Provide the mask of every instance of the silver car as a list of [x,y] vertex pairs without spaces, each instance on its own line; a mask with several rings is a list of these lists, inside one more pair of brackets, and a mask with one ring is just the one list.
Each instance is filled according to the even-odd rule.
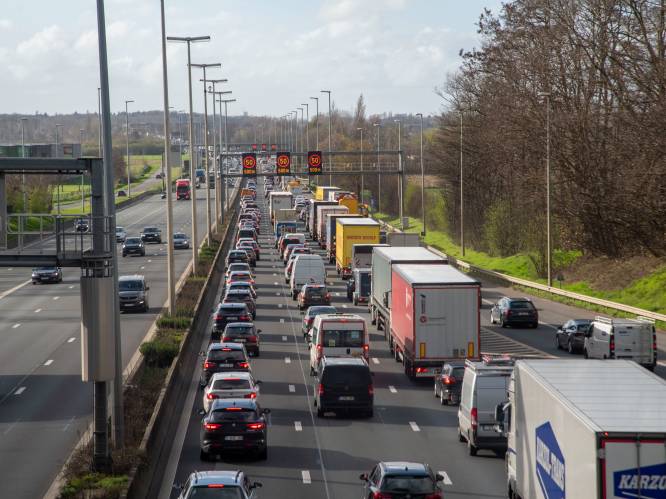
[[125,229],[123,227],[117,226],[116,229],[116,242],[120,243],[125,242],[125,240],[127,236]]

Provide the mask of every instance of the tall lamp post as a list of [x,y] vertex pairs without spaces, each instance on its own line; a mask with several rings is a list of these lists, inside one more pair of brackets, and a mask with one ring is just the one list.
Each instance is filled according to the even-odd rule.
[[[24,172],[22,175],[22,194],[23,212],[26,214],[28,210],[27,205],[27,193],[26,176]],[[26,159],[25,146],[25,124],[29,118],[21,118],[21,157]]]
[[[331,90],[322,90],[319,92],[328,94],[328,119],[329,123],[328,138],[329,163],[329,171],[332,171],[332,158],[331,154],[332,148],[331,144],[332,144],[332,130],[331,107]],[[332,185],[332,174],[329,173],[329,185]]]
[[424,188],[425,190],[424,173],[423,143],[423,113],[418,113],[415,115],[420,117],[420,155],[421,177],[421,195],[422,217],[423,228],[422,235],[424,238],[426,235],[426,222],[425,201]]
[[319,110],[319,98],[317,97],[310,97],[310,99],[315,100],[316,104],[316,123],[315,121],[316,127],[316,150],[319,150],[319,137],[318,130]]
[[460,110],[460,178],[460,234],[461,254],[464,258],[465,254],[464,224],[464,188],[463,165],[463,114]]
[[[85,213],[85,195],[84,188],[85,190],[84,179],[84,173],[82,173],[81,176],[81,210],[82,208],[81,214]],[[85,131],[84,129],[80,129],[80,136],[81,152],[81,156],[83,156],[83,147]]]
[[[55,124],[55,154],[56,158],[60,157],[59,150],[59,133],[58,129],[63,127],[63,124]],[[57,183],[57,214],[60,215],[61,213],[60,198],[61,178],[59,173]]]
[[550,106],[551,92],[541,92],[538,96],[545,97],[546,105],[546,189],[546,230],[547,246],[546,250],[547,268],[547,283],[550,288],[552,285],[552,277],[551,270],[552,260],[551,221],[551,211],[550,202],[551,198],[550,189]]
[[363,162],[363,128],[361,127],[357,127],[357,130],[360,131],[360,158],[361,180],[361,203],[365,205],[364,198],[364,185]]
[[380,161],[380,133],[381,123],[373,123],[373,127],[377,128],[377,161],[376,165],[378,174],[378,202],[377,207],[379,212],[381,212],[381,184]]
[[305,107],[306,117],[306,123],[305,132],[306,142],[305,140],[306,148],[306,152],[310,150],[309,145],[309,104],[307,103],[301,103],[301,105]]
[[127,173],[127,198],[131,197],[131,182],[130,161],[129,138],[129,130],[128,107],[128,103],[134,103],[134,100],[125,100],[126,116],[126,151],[127,163],[126,167]]
[[403,230],[405,229],[403,222],[403,181],[402,183],[403,176],[403,172],[401,142],[401,121],[395,118],[393,122],[397,123],[398,129],[398,149],[399,153],[398,160],[398,169],[400,173],[399,182],[399,204],[400,220],[400,224]]
[[[224,104],[224,130],[225,152],[229,153],[229,147],[227,130],[228,114],[228,104],[236,101],[236,99],[224,99],[219,101]],[[222,201],[223,207],[226,208],[226,205],[228,197],[228,186],[226,177],[225,176],[224,189],[224,197]],[[226,155],[224,164],[225,168],[225,174],[228,173],[228,158]],[[225,210],[223,208],[222,216],[224,221],[224,214]]]
[[221,185],[220,180],[221,166],[219,160],[220,156],[218,154],[218,131],[220,140],[219,145],[220,151],[222,147],[221,140],[221,126],[218,130],[217,123],[216,102],[217,96],[231,92],[226,92],[216,91],[215,88],[216,83],[222,83],[227,82],[227,79],[216,79],[207,81],[213,85],[208,88],[213,97],[213,166],[215,185],[215,226],[220,223],[222,207],[221,206]]
[[193,105],[192,88],[191,65],[191,43],[210,41],[210,36],[198,36],[196,37],[167,37],[167,41],[183,42],[187,44],[188,76],[189,119],[189,142],[190,164],[191,200],[192,228],[192,274],[196,275],[197,271],[198,255],[197,219],[196,212],[196,190],[193,185],[195,178],[194,149],[193,130]]

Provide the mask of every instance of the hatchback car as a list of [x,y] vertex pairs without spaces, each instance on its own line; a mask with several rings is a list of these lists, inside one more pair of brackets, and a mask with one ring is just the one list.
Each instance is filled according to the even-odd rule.
[[186,234],[182,233],[173,233],[173,241],[174,249],[187,249],[190,247],[188,238]]
[[330,306],[310,306],[307,310],[303,318],[302,325],[302,331],[304,338],[309,337],[309,333],[313,324],[314,320],[317,315],[324,314],[336,314],[337,312],[336,307],[328,305]]
[[246,289],[234,289],[226,292],[222,300],[222,303],[245,303],[253,319],[256,318],[256,304],[252,295],[250,291]]
[[122,256],[123,257],[134,254],[135,255],[145,256],[145,247],[143,241],[138,237],[125,238],[126,239],[121,248]]
[[221,303],[214,309],[212,331],[211,335],[213,340],[219,340],[227,324],[235,322],[251,322],[251,315],[245,303]]
[[283,264],[287,263],[291,254],[294,249],[299,248],[304,248],[305,246],[301,243],[294,243],[286,245],[281,257]]
[[228,277],[233,272],[246,272],[251,274],[251,268],[247,260],[247,254],[243,252],[244,256],[245,256],[246,260],[242,262],[237,262],[229,263],[227,266],[225,275]]
[[325,285],[321,284],[304,284],[298,295],[298,304],[299,310],[304,310],[310,306],[315,305],[330,305],[331,301],[331,295],[327,290]]
[[435,473],[428,464],[408,462],[379,462],[370,473],[361,474],[359,478],[363,481],[363,498],[383,498],[400,499],[404,498],[423,499],[443,499],[439,484],[445,478],[441,475]]
[[74,223],[74,227],[76,232],[88,232],[90,227],[89,228],[89,223],[88,219],[84,218],[78,218],[80,219],[76,219]]
[[225,286],[227,286],[234,282],[245,282],[254,285],[255,281],[251,273],[247,271],[231,271],[225,281]]
[[116,242],[124,242],[127,236],[126,232],[124,228],[119,226],[116,226]]
[[248,263],[250,264],[251,268],[255,268],[257,263],[256,259],[256,255],[252,247],[249,246],[245,247],[240,246],[242,247],[237,247],[237,250],[244,251],[246,254],[248,258]]
[[319,363],[316,375],[316,384],[314,388],[315,399],[314,404],[317,409],[317,417],[323,417],[328,411],[341,412],[361,412],[368,417],[373,417],[374,389],[371,374],[368,364],[363,358],[347,357],[323,357]]
[[271,411],[260,407],[256,399],[218,399],[213,401],[208,413],[203,413],[204,417],[201,423],[200,438],[200,457],[202,461],[208,461],[213,456],[230,451],[251,452],[256,454],[259,459],[265,460],[268,456],[267,434],[268,430],[265,416]]
[[260,343],[259,334],[261,333],[261,329],[257,329],[253,323],[245,322],[239,322],[235,323],[228,323],[225,328],[222,334],[222,342],[235,342],[244,344],[248,354],[257,357],[260,355]]
[[556,345],[557,349],[566,349],[570,354],[583,352],[585,343],[585,334],[591,326],[592,321],[587,319],[573,319],[568,321],[557,329],[555,337]]
[[203,399],[204,412],[208,412],[213,401],[217,399],[229,398],[240,399],[256,399],[259,393],[259,387],[260,381],[255,381],[251,373],[242,371],[238,372],[231,371],[229,372],[220,372],[213,374],[209,382],[204,390]]
[[195,472],[191,473],[186,483],[182,485],[176,485],[175,488],[181,491],[177,499],[203,499],[207,498],[216,499],[256,499],[256,489],[263,485],[258,482],[250,482],[247,476],[241,470],[236,471],[209,471]]
[[517,298],[503,297],[496,303],[493,306],[490,313],[490,324],[500,324],[501,327],[526,325],[532,328],[537,328],[539,320],[537,310],[530,299],[526,298]]
[[224,372],[237,371],[242,372],[251,370],[247,354],[244,345],[237,343],[216,343],[209,344],[207,352],[201,354],[204,358],[202,372],[200,380],[200,384],[203,388],[208,384],[212,375],[218,372]]
[[257,294],[255,289],[252,284],[248,282],[236,281],[231,283],[224,289],[228,290],[237,289],[245,289],[249,290],[255,300],[257,299]]
[[31,279],[33,285],[39,283],[48,283],[46,282],[58,283],[62,282],[63,276],[62,271],[60,267],[39,267],[32,269]]
[[161,235],[161,231],[159,228],[152,226],[144,228],[140,235],[142,240],[147,243],[150,242],[154,243],[158,243],[158,244],[162,242]]
[[261,250],[259,245],[254,239],[250,238],[243,238],[238,240],[237,244],[244,243],[248,243],[251,245],[255,252],[258,261],[260,258]]
[[460,362],[448,362],[443,365],[441,371],[435,374],[434,381],[434,396],[440,400],[441,405],[454,404],[459,403],[465,367],[464,363]]

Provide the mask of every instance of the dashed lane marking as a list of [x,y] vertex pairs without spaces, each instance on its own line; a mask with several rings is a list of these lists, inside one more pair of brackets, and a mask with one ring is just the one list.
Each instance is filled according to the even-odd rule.
[[346,304],[342,304],[342,308],[346,308],[344,309],[348,308]]
[[280,296],[280,292],[276,292],[275,294],[276,296]]
[[74,342],[77,339],[74,337],[70,337],[67,342],[70,343]]
[[52,359],[47,360],[44,364],[44,366],[48,366],[52,364],[55,361]]
[[12,329],[16,329],[20,327],[21,325],[21,323],[17,323],[13,325],[12,328]]
[[285,361],[286,364],[290,364],[291,362],[291,358],[289,357],[285,357],[284,361]]
[[295,393],[295,385],[291,385],[291,383],[288,388],[290,393]]
[[14,392],[14,395],[20,395],[28,388],[24,386],[23,386],[19,388]]
[[287,340],[287,336],[282,336],[282,341],[286,342]]
[[285,322],[284,318],[281,318],[280,321],[280,323],[284,323]]
[[282,308],[283,305],[282,304],[278,304],[278,308]]
[[40,308],[39,308],[35,310],[34,313],[39,313],[43,310]]
[[335,292],[335,296],[338,297],[340,296],[340,293],[339,292]]
[[280,284],[277,282],[272,283],[276,286]]
[[59,299],[60,297],[58,296],[54,296],[53,299],[55,301]]
[[391,386],[390,384],[388,388],[391,393],[397,393],[397,389],[392,385]]
[[295,431],[299,432],[302,431],[302,423],[299,421],[295,421],[294,423]]
[[375,364],[380,364],[380,362],[378,358],[374,357],[373,356],[372,361]]
[[451,485],[453,484],[446,471],[439,471],[438,474],[440,474],[443,478],[442,483],[445,485]]
[[303,484],[311,484],[311,479],[310,472],[307,470],[302,470],[301,472]]
[[71,285],[67,288],[72,289],[76,286],[72,285]]
[[140,269],[143,270],[145,269],[145,266],[141,266]]
[[411,428],[414,432],[419,432],[420,430],[419,426],[415,423],[417,422],[410,421],[409,424]]

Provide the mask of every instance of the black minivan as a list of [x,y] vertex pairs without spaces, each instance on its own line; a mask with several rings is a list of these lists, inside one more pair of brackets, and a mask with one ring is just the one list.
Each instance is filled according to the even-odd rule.
[[363,358],[347,357],[323,358],[320,362],[316,377],[316,384],[314,388],[315,399],[314,404],[317,409],[317,417],[323,417],[326,412],[359,412],[368,417],[373,417],[374,388],[371,373],[367,363]]

